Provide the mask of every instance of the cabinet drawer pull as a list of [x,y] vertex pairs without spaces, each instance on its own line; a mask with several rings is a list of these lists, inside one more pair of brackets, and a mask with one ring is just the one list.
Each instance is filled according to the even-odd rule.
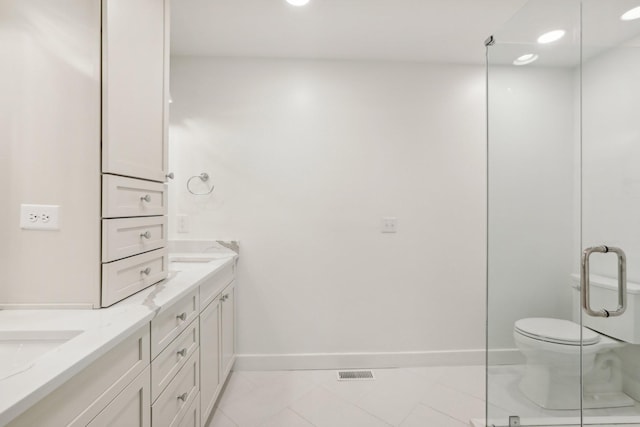
[[185,357],[187,352],[187,350],[188,349],[184,348],[178,351],[177,352],[178,355],[182,357]]
[[226,301],[229,297],[229,294],[224,294],[226,295],[221,296],[221,300],[222,302]]
[[142,275],[147,275],[147,276],[151,273],[151,269],[152,268],[149,267],[145,268],[146,269],[140,271],[141,276]]
[[140,200],[146,202],[150,202],[151,200],[151,196],[148,194],[144,195],[146,196],[142,196],[141,195]]
[[140,234],[140,238],[150,239],[151,237],[151,233],[148,231],[145,232]]
[[169,179],[174,179],[175,176],[173,172],[171,172],[165,175],[165,177]]
[[183,401],[184,403],[187,399],[188,395],[188,393],[184,392],[186,393],[180,394],[182,395],[177,396],[177,399]]
[[182,321],[185,321],[187,317],[187,316],[186,312],[184,312],[176,316],[176,318]]

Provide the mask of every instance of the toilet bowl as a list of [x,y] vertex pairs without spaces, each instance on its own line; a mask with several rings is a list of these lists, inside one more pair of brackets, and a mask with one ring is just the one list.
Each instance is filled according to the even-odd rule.
[[542,408],[567,410],[580,408],[580,382],[581,378],[580,357],[580,333],[582,329],[583,408],[609,408],[627,406],[633,406],[634,401],[622,392],[623,385],[620,358],[611,350],[624,346],[625,343],[606,336],[567,320],[547,318],[527,318],[516,321],[514,325],[514,337],[516,345],[526,359],[525,371],[518,385],[525,396]]

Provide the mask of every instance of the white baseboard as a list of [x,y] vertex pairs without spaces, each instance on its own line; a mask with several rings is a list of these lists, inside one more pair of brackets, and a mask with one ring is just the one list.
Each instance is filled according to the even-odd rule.
[[504,348],[502,349],[494,349],[489,351],[489,356],[488,363],[490,366],[503,365],[508,365],[521,364],[525,363],[525,359],[521,352],[516,348]]
[[485,363],[485,350],[481,349],[465,350],[414,352],[364,353],[320,353],[298,354],[237,354],[234,369],[238,371],[265,370],[293,370],[316,369],[342,369],[365,368],[390,368],[423,366],[462,365],[481,365]]

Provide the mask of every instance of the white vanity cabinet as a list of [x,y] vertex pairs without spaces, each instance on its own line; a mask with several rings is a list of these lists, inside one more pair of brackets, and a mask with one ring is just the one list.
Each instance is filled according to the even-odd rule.
[[129,335],[111,349],[84,368],[25,412],[10,422],[9,427],[107,426],[140,427],[205,427],[234,362],[235,354],[235,260],[230,260],[204,273],[185,289],[178,286],[166,295],[170,302],[161,305],[151,321]]
[[221,373],[222,378],[226,378],[232,368],[235,358],[235,282],[233,282],[225,288],[220,297],[221,305],[221,349],[220,353]]
[[221,387],[220,362],[220,307],[219,298],[215,298],[200,314],[200,329],[201,339],[200,354],[201,360],[200,373],[201,383],[200,381],[201,393],[200,397],[201,405],[201,425],[205,425],[206,421],[214,406]]
[[[151,414],[149,405],[151,389],[149,379],[150,347],[149,323],[137,331],[66,382],[34,406],[10,423],[8,427],[48,427],[71,426],[75,427],[91,425],[100,426],[114,425],[123,426],[143,426],[148,427]],[[134,400],[137,404],[131,405]]]
[[222,386],[233,364],[235,347],[234,335],[235,331],[234,319],[235,261],[224,266],[202,282],[197,289],[162,311],[151,323],[151,353],[153,358],[151,372],[152,406],[152,423],[154,427],[193,426],[204,426],[214,407]]
[[232,367],[235,355],[235,300],[234,296],[235,288],[235,263],[229,263],[206,281],[200,287],[200,297],[203,309],[200,314],[200,358],[201,362],[200,377],[201,425],[204,426],[214,407],[222,387]]

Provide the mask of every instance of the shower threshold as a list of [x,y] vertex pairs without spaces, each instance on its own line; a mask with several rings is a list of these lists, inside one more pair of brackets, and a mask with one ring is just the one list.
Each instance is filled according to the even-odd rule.
[[[583,418],[583,426],[601,427],[608,426],[636,426],[640,427],[640,416],[591,416]],[[532,417],[530,418],[521,418],[520,422],[520,426],[525,427],[545,427],[549,426],[562,427],[569,427],[580,426],[580,417],[574,417],[538,418]],[[473,427],[509,427],[509,421],[502,418],[498,420],[489,420],[487,425],[484,419],[472,419],[469,424]]]

